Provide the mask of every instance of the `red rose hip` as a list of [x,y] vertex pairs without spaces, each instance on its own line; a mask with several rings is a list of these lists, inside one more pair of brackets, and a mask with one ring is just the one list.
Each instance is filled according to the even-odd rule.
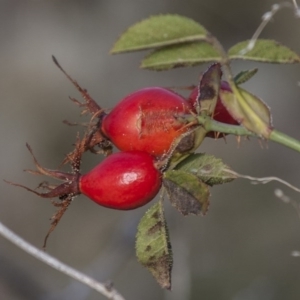
[[85,195],[98,204],[110,208],[122,210],[128,210],[137,208],[144,205],[153,199],[160,190],[162,180],[160,171],[154,165],[154,157],[147,153],[139,151],[128,151],[113,154],[109,156],[102,162],[89,172],[83,175],[79,179],[79,189],[81,193]]
[[144,151],[156,156],[160,156],[169,151],[173,143],[180,135],[188,130],[187,126],[178,120],[178,116],[189,113],[191,108],[189,103],[181,96],[167,89],[159,87],[151,87],[139,90],[129,95],[116,105],[111,112],[106,115],[102,121],[102,125],[101,130],[112,142],[116,147],[123,151],[134,150]]

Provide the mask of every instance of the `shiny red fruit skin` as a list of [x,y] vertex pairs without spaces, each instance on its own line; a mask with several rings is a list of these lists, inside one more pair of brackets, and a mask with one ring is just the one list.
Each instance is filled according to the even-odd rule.
[[110,113],[103,118],[101,130],[112,142],[117,148],[123,151],[134,150],[144,151],[156,156],[160,156],[170,150],[171,146],[175,139],[188,129],[176,119],[179,115],[189,113],[191,109],[190,104],[181,96],[167,89],[159,87],[152,87],[139,90],[129,95],[116,105]]
[[109,208],[121,210],[128,210],[137,208],[144,205],[153,199],[160,190],[162,180],[160,171],[154,167],[154,158],[147,153],[138,151],[130,151],[126,152],[119,152],[111,155],[106,158],[93,169],[86,174],[82,175],[79,180],[79,188],[82,193],[98,204]]
[[[219,122],[220,122],[232,125],[239,125],[239,124],[229,113],[226,108],[223,104],[221,100],[222,94],[223,91],[227,91],[231,92],[231,89],[227,81],[221,81],[219,96],[216,105],[214,113],[213,119]],[[199,92],[198,87],[195,87],[189,96],[187,100],[194,108],[196,104],[196,100]],[[216,132],[209,132],[206,136],[214,138],[217,137]],[[221,134],[218,137],[222,137],[225,135]]]

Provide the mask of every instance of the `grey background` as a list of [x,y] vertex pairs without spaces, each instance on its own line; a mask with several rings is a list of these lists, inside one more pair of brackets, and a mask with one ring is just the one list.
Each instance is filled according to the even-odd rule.
[[[78,93],[51,61],[51,54],[55,55],[70,74],[82,84],[103,107],[110,108],[128,93],[145,86],[182,86],[197,83],[200,74],[207,66],[156,73],[138,69],[142,53],[111,56],[108,53],[117,37],[129,26],[142,19],[157,13],[178,13],[194,19],[210,30],[227,48],[237,42],[250,38],[259,24],[262,14],[271,8],[273,1],[204,0],[100,1],[93,0],[57,1],[0,0],[0,149],[1,159],[0,177],[34,187],[43,179],[21,172],[26,168],[33,168],[33,162],[25,146],[26,141],[30,144],[39,160],[44,166],[55,168],[72,148],[77,128],[65,126],[61,120],[84,121],[79,115],[79,110],[68,99],[69,95],[79,98]],[[134,237],[137,223],[148,207],[126,212],[114,211],[97,206],[83,196],[76,199],[49,240],[47,251],[64,262],[100,280],[111,280],[127,299],[165,299],[169,300],[198,299],[267,300],[300,299],[300,259],[291,255],[291,251],[300,250],[300,221],[294,209],[274,197],[274,189],[280,186],[289,197],[297,201],[300,195],[277,184],[253,185],[243,179],[212,189],[211,207],[207,216],[183,218],[166,202],[166,210],[174,253],[173,288],[172,293],[161,290],[148,272],[137,263],[134,254]],[[0,237],[0,298],[13,300],[34,299],[50,300],[59,299],[105,299],[96,293],[30,257]],[[300,161],[298,153],[271,142],[263,150],[257,140],[242,141],[239,147],[233,136],[226,141],[208,139],[199,150],[219,156],[237,172],[257,176],[278,176],[300,187],[299,174]],[[259,67],[259,72],[245,87],[266,101],[271,108],[275,127],[300,140],[299,121],[300,102],[299,93],[300,70],[298,65],[287,66],[252,63],[234,63],[233,67],[236,72],[249,68]],[[39,248],[49,227],[49,219],[54,210],[50,202],[0,181],[1,190],[0,207],[0,221]],[[261,37],[277,39],[300,54],[300,20],[295,19],[291,10],[282,10],[267,27]],[[84,158],[84,171],[101,161],[101,157],[88,154]]]

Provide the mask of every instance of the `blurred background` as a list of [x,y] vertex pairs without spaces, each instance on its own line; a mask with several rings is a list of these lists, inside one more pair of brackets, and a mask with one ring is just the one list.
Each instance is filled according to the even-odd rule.
[[[70,0],[60,1],[0,0],[0,178],[24,184],[34,188],[44,179],[24,173],[23,169],[35,167],[25,145],[26,141],[31,145],[40,163],[45,167],[56,168],[72,147],[78,128],[64,125],[62,121],[80,122],[87,120],[79,115],[79,109],[69,100],[68,96],[80,98],[79,94],[52,62],[51,55],[55,55],[64,68],[105,108],[110,108],[127,94],[137,89],[148,86],[185,86],[197,83],[200,73],[206,69],[207,65],[164,72],[141,71],[137,66],[144,53],[138,53],[110,56],[109,51],[117,37],[129,26],[151,15],[163,13],[177,13],[194,19],[211,31],[227,48],[236,43],[250,38],[260,23],[262,15],[274,4],[273,0],[240,1],[236,0],[171,0],[133,1]],[[115,211],[98,206],[83,196],[77,197],[48,241],[48,253],[100,281],[111,281],[126,299],[161,300],[206,299],[259,300],[300,299],[300,258],[292,256],[291,252],[300,250],[300,220],[295,209],[274,196],[274,189],[281,188],[285,194],[296,201],[300,200],[300,195],[276,183],[265,185],[252,185],[248,180],[238,179],[232,183],[213,188],[209,213],[204,217],[183,217],[166,202],[166,213],[174,255],[173,282],[172,292],[163,291],[148,272],[135,259],[134,239],[138,222],[149,206],[126,212]],[[102,299],[106,298],[29,256],[0,236],[0,298],[13,300]],[[221,158],[237,172],[254,176],[277,176],[299,187],[300,164],[299,153],[270,142],[262,146],[256,139],[244,140],[238,145],[235,137],[228,137],[227,141],[207,139],[199,150]],[[235,72],[256,67],[260,70],[255,77],[245,84],[246,88],[262,98],[272,109],[274,126],[280,130],[300,140],[299,120],[300,104],[300,65],[275,65],[235,62],[233,68]],[[51,203],[24,190],[8,185],[1,180],[0,221],[32,244],[41,247],[50,223],[49,219],[55,210]],[[261,37],[276,39],[300,54],[300,20],[295,18],[292,10],[281,10],[266,28]],[[85,154],[82,171],[86,171],[102,160],[100,156]]]

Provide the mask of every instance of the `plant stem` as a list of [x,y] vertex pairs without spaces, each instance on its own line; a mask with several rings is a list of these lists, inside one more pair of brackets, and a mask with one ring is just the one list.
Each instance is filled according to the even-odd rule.
[[[198,123],[202,125],[207,131],[212,131],[235,135],[238,136],[254,136],[260,138],[256,134],[251,132],[244,127],[240,125],[236,126],[218,122],[206,116],[197,116],[196,118]],[[271,132],[269,139],[270,140],[285,146],[298,152],[300,152],[300,141],[293,138],[285,134],[274,129]],[[191,121],[196,117],[192,116]]]
[[230,85],[234,83],[233,75],[230,66],[230,60],[225,50],[222,45],[217,38],[216,38],[211,34],[209,34],[207,38],[207,42],[209,42],[219,53],[221,57],[221,65],[222,63],[224,73],[227,78]]
[[90,277],[80,272],[73,268],[66,265],[55,258],[44,252],[38,249],[17,235],[5,226],[0,222],[0,235],[1,235],[8,240],[24,251],[41,261],[55,269],[87,285],[100,293],[105,296],[109,299],[114,300],[126,300],[113,288],[103,283],[98,282]]
[[287,135],[276,130],[273,130],[270,135],[269,139],[273,141],[283,145],[296,151],[300,152],[300,141],[297,140]]
[[209,117],[203,116],[196,116],[198,123],[202,125],[206,130],[207,131],[212,131],[235,135],[240,136],[257,136],[257,135],[247,130],[245,127],[237,125],[231,125],[219,122],[214,120]]

